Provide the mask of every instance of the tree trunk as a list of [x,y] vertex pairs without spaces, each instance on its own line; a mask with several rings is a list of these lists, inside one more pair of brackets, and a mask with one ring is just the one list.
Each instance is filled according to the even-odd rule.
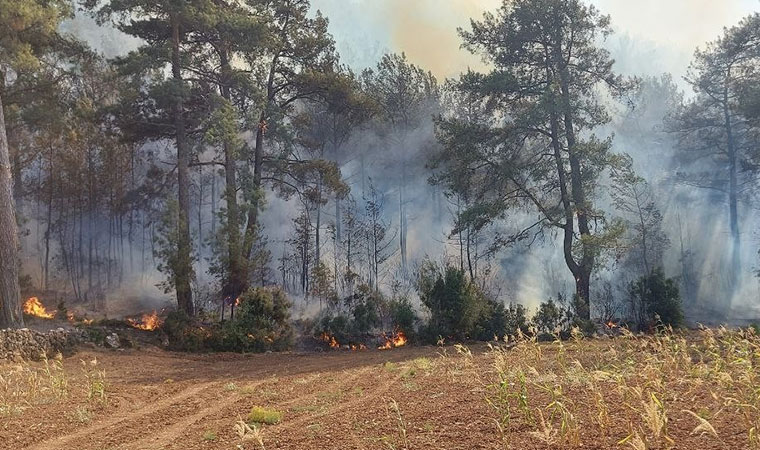
[[[237,179],[237,150],[226,141],[223,146],[225,161],[225,193],[227,230],[226,231],[228,242],[228,279],[223,290],[223,296],[231,298],[237,298],[245,288],[247,278],[241,245],[240,224],[240,215],[237,194],[238,190]],[[224,81],[220,87],[221,94],[224,99],[231,102],[231,93],[228,83],[231,70],[228,51],[223,49],[220,53],[221,67]]]
[[406,164],[402,164],[402,173],[401,182],[399,188],[399,204],[400,226],[400,242],[401,264],[403,270],[405,271],[407,266],[407,225],[405,207],[405,196],[406,174]]
[[[563,61],[561,48],[557,45],[555,59],[559,66],[559,70],[562,105],[562,114],[564,121],[565,133],[570,171],[570,183],[575,215],[577,217],[578,227],[581,239],[591,235],[588,220],[591,205],[587,203],[583,186],[583,177],[580,158],[577,147],[572,114],[572,107],[569,88],[569,75],[567,67]],[[594,262],[594,250],[588,248],[583,244],[581,259],[574,274],[576,281],[576,293],[578,297],[576,305],[581,307],[577,312],[581,319],[590,320],[590,278]]]
[[316,205],[316,213],[315,236],[315,266],[319,265],[321,261],[321,209],[321,205],[320,203],[322,194],[321,189],[321,181],[320,179],[318,190],[319,194],[319,199]]
[[23,317],[21,311],[19,280],[19,257],[18,252],[19,242],[13,195],[13,180],[11,171],[8,142],[6,134],[2,101],[0,96],[0,328],[17,327],[23,326]]
[[[738,218],[738,210],[737,206],[738,196],[737,167],[737,156],[733,134],[733,130],[729,108],[728,100],[728,85],[726,84],[724,91],[724,100],[723,105],[727,140],[727,144],[729,163],[729,209],[730,231],[732,239],[731,281],[733,290],[737,288],[740,280],[741,263],[740,254],[741,247]],[[732,295],[726,296],[729,308]],[[730,79],[730,71],[728,76]]]
[[259,118],[259,122],[255,140],[254,159],[254,170],[253,179],[254,197],[248,212],[248,222],[246,226],[243,248],[243,256],[245,261],[249,261],[251,257],[255,238],[258,226],[258,215],[259,209],[263,195],[262,183],[263,163],[263,153],[264,135],[267,125],[267,115],[269,110],[275,99],[274,85],[277,66],[279,59],[279,54],[273,57],[269,70],[267,85],[267,102]]
[[[178,171],[178,199],[179,205],[178,232],[178,261],[175,276],[178,307],[190,316],[194,316],[194,307],[192,299],[191,282],[192,276],[191,245],[189,225],[190,221],[189,216],[190,203],[189,196],[189,164],[190,156],[187,141],[184,117],[184,107],[182,93],[176,97],[174,108],[174,117],[176,132],[176,140]],[[179,88],[182,84],[180,53],[180,37],[179,24],[175,16],[173,20],[172,55],[172,71],[173,77]]]

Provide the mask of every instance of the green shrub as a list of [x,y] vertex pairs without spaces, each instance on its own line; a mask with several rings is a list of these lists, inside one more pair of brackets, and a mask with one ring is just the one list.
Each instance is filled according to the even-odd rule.
[[347,343],[351,338],[352,334],[351,330],[352,326],[349,317],[343,314],[332,316],[329,313],[322,316],[317,323],[313,331],[315,336],[319,338],[324,334],[334,337],[339,343]]
[[665,277],[662,268],[657,268],[650,275],[646,275],[631,283],[629,288],[632,304],[638,306],[640,312],[638,320],[640,329],[645,328],[652,328],[659,323],[665,326],[680,327],[683,323],[684,319],[681,300],[678,285],[674,279]]
[[352,319],[350,328],[353,335],[364,335],[368,334],[374,329],[380,325],[380,319],[378,310],[381,305],[382,299],[381,295],[375,292],[365,295],[354,301],[351,309]]
[[279,423],[282,419],[283,414],[279,411],[255,406],[253,406],[247,417],[248,424],[264,424],[271,425]]
[[[503,335],[504,323],[496,303],[488,299],[477,285],[468,279],[464,271],[450,265],[443,267],[426,260],[420,268],[417,278],[417,288],[421,301],[430,313],[430,319],[424,330],[425,339],[435,342],[438,336],[457,340],[482,337],[488,334],[487,340],[493,338],[493,333]],[[502,328],[500,332],[493,328]]]
[[390,324],[393,329],[402,330],[409,337],[414,335],[416,330],[416,323],[419,321],[415,309],[407,297],[399,297],[391,300],[388,305]]
[[284,292],[278,288],[251,288],[240,296],[240,304],[233,319],[225,322],[212,331],[210,338],[210,345],[212,349],[220,351],[242,351],[259,352],[271,350],[279,351],[289,348],[293,341],[293,332],[290,322],[290,304]]
[[249,352],[278,351],[288,349],[293,343],[293,331],[290,322],[290,304],[284,292],[277,288],[252,288],[240,295],[240,304],[233,319],[221,323],[208,326],[200,325],[180,311],[170,313],[161,328],[167,335],[171,348],[186,351],[203,351],[207,350],[220,351]]
[[324,334],[334,337],[340,344],[357,344],[366,341],[367,336],[374,334],[383,326],[382,313],[387,310],[388,304],[382,293],[373,289],[366,284],[362,284],[357,287],[353,294],[343,299],[342,304],[334,304],[324,311],[313,329],[314,337],[323,338]]
[[532,323],[538,333],[544,337],[552,335],[558,332],[566,332],[568,328],[568,310],[563,305],[563,297],[558,294],[558,302],[551,298],[540,304],[539,308],[532,320]]
[[510,303],[505,310],[505,317],[506,321],[505,326],[505,335],[516,336],[519,329],[522,333],[527,333],[529,329],[529,326],[525,307],[520,304]]
[[207,334],[203,328],[196,326],[192,319],[183,311],[173,311],[168,314],[161,327],[163,331],[167,336],[170,347],[175,350],[190,351],[204,351],[207,347]]
[[504,337],[507,327],[507,321],[506,310],[503,303],[495,301],[491,299],[486,299],[484,307],[474,327],[471,337],[476,339],[485,341]]

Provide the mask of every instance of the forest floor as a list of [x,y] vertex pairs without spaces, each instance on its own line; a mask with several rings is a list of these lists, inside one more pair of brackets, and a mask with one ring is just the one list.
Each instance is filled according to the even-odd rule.
[[[123,350],[82,349],[72,356],[46,362],[0,365],[0,448],[15,449],[464,449],[632,448],[735,449],[760,445],[751,428],[760,426],[759,339],[752,334],[708,330],[675,335],[539,343],[528,340],[495,348],[488,346],[406,347],[385,351],[331,351],[322,353],[228,354],[201,355],[173,353],[151,348]],[[276,424],[235,430],[254,405],[282,411],[282,420]]]

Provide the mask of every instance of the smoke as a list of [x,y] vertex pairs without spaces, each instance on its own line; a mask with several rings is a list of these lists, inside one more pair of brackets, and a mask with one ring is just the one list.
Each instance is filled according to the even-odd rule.
[[[313,0],[313,7],[322,11],[330,20],[330,30],[335,37],[342,56],[352,67],[364,68],[372,66],[383,52],[405,52],[413,62],[432,71],[439,79],[456,76],[470,67],[477,71],[485,66],[479,58],[460,48],[461,41],[456,31],[458,27],[468,28],[470,19],[480,19],[484,12],[497,10],[501,0],[387,0],[383,1],[363,0]],[[591,0],[603,14],[610,15],[616,34],[610,47],[615,59],[627,62],[617,69],[624,73],[654,75],[669,71],[678,81],[683,76],[695,49],[716,38],[725,26],[730,26],[757,9],[757,2],[753,0],[645,0],[634,2],[622,0]],[[615,45],[614,41],[621,40],[629,42],[624,46]]]
[[[688,301],[704,305],[731,304],[738,310],[757,300],[757,280],[751,272],[756,269],[757,213],[745,205],[742,209],[743,269],[741,288],[727,295],[726,255],[730,254],[725,198],[675,184],[671,177],[672,164],[667,156],[675,153],[673,139],[661,131],[663,111],[658,110],[638,122],[639,134],[626,134],[619,129],[621,118],[599,133],[602,137],[615,132],[614,151],[630,153],[637,170],[655,189],[671,244],[664,261],[668,276],[682,276],[688,263],[696,280]],[[456,76],[469,68],[481,71],[488,70],[479,57],[461,49],[457,27],[469,28],[470,18],[479,19],[485,11],[495,11],[501,0],[312,0],[313,8],[327,16],[341,59],[355,71],[375,66],[385,52],[405,52],[410,62],[431,71],[440,79]],[[685,92],[687,85],[682,81],[695,49],[719,36],[724,26],[731,26],[758,7],[755,0],[643,0],[636,2],[621,0],[592,0],[602,13],[611,15],[615,33],[605,45],[616,60],[616,70],[627,75],[658,76],[665,72],[673,74],[674,82]],[[402,166],[410,170],[404,187],[408,225],[408,252],[411,264],[427,256],[435,260],[458,257],[458,248],[447,239],[453,223],[452,206],[437,187],[429,185],[425,144],[434,136],[431,122],[392,142],[383,141],[369,129],[357,134],[346,146],[357,154],[341,163],[341,170],[362,210],[362,197],[370,178],[386,201],[384,215],[392,231],[399,228],[399,173]],[[515,301],[534,308],[549,296],[573,291],[573,281],[563,261],[558,233],[550,231],[528,248],[521,244],[500,253],[493,262],[504,300]],[[124,288],[106,295],[110,314],[133,312],[137,303],[142,310],[160,306],[171,299],[155,287],[163,278],[154,268],[149,243],[141,242],[134,252],[142,255],[139,265],[125,276]],[[267,191],[267,206],[261,218],[274,270],[293,236],[293,220],[301,213],[300,199],[283,200]],[[91,19],[80,14],[63,27],[112,58],[138,46],[140,42],[109,27],[100,27]],[[194,242],[204,243],[216,218],[211,210],[208,183],[197,210],[191,212]],[[332,203],[323,208],[323,256],[330,267],[335,256],[326,226],[335,220]],[[200,284],[213,281],[206,273],[209,248],[201,251],[196,268]],[[397,240],[382,281],[387,285],[400,261]],[[510,212],[510,225],[515,227],[534,219],[529,212]],[[315,306],[300,298],[298,315],[313,315]],[[44,230],[30,224],[29,242],[40,242]],[[600,280],[614,278],[614,262],[598,271]],[[220,197],[224,181],[216,174],[216,195]],[[690,252],[688,261],[680,250],[681,241]],[[39,266],[39,256],[26,261],[29,266]],[[360,152],[367,158],[363,167],[359,163]],[[604,200],[596,207],[610,209]]]

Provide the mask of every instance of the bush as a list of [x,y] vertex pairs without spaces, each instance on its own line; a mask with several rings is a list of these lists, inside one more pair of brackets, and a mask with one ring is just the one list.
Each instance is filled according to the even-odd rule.
[[502,338],[506,334],[507,324],[507,320],[506,309],[502,303],[489,299],[485,299],[485,303],[480,315],[476,323],[471,337],[480,340],[487,341],[496,338]]
[[452,266],[441,267],[429,261],[424,261],[419,271],[417,282],[418,293],[423,304],[430,312],[430,319],[427,325],[426,333],[429,340],[434,340],[439,336],[446,338],[464,339],[473,328],[483,307],[477,288],[469,282],[464,272]]
[[381,295],[377,292],[371,292],[360,297],[354,301],[351,308],[352,320],[350,324],[350,329],[353,335],[367,335],[374,329],[380,325],[380,318],[378,310],[383,300]]
[[567,331],[568,325],[567,321],[568,315],[568,310],[563,305],[563,299],[560,294],[557,301],[551,298],[540,304],[539,308],[532,320],[533,325],[538,333],[544,337]]
[[357,287],[356,291],[352,295],[345,298],[342,304],[333,304],[326,310],[316,324],[313,330],[315,337],[321,338],[326,334],[334,338],[341,344],[350,344],[363,343],[369,335],[382,325],[381,313],[387,306],[386,300],[381,293],[372,289],[368,285],[364,284]]
[[175,350],[190,351],[192,352],[205,350],[207,346],[207,335],[201,327],[197,327],[191,318],[183,311],[173,311],[169,313],[161,326],[162,331],[167,335],[170,347]]
[[247,422],[249,425],[254,424],[264,424],[271,425],[279,423],[282,419],[282,414],[280,411],[254,406],[249,413],[247,417]]
[[318,321],[314,331],[315,336],[319,337],[326,334],[335,338],[340,343],[345,343],[351,340],[352,333],[351,330],[352,326],[349,317],[343,314],[339,314],[334,316],[326,314]]
[[422,265],[418,274],[417,287],[422,304],[430,311],[430,319],[424,331],[426,340],[433,341],[440,337],[458,340],[470,338],[485,340],[489,340],[496,336],[504,336],[508,330],[508,321],[507,312],[503,304],[487,296],[479,286],[467,278],[465,272],[453,266],[441,267],[427,260]]
[[415,310],[408,298],[404,297],[392,299],[388,305],[390,324],[394,330],[401,330],[409,337],[414,335],[418,318]]
[[658,322],[665,326],[680,327],[683,323],[684,319],[681,300],[678,285],[674,279],[665,277],[662,268],[657,268],[651,274],[640,277],[637,281],[630,283],[629,290],[632,303],[639,312],[638,316],[639,328],[653,328]]
[[516,336],[519,329],[522,333],[527,333],[529,330],[529,326],[524,305],[511,303],[505,308],[505,335]]
[[246,351],[259,352],[271,350],[279,351],[289,348],[293,341],[293,332],[290,322],[290,304],[284,292],[278,288],[250,288],[240,296],[240,304],[234,318],[222,324],[211,336],[211,347],[216,350],[223,351]]
[[290,304],[284,292],[277,288],[252,288],[240,295],[240,304],[234,318],[223,323],[210,326],[200,326],[185,314],[179,311],[170,313],[161,327],[168,337],[171,347],[178,350],[193,351],[213,350],[220,351],[259,352],[272,350],[276,351],[288,349],[292,345],[293,331],[290,322]]

